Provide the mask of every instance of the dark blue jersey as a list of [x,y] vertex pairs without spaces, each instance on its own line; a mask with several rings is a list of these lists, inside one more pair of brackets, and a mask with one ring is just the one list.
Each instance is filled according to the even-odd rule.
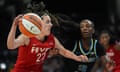
[[105,55],[105,51],[103,47],[99,44],[97,40],[91,39],[91,40],[90,44],[91,42],[90,47],[88,50],[85,50],[85,48],[83,48],[81,40],[75,41],[75,43],[73,48],[74,49],[70,51],[72,51],[77,55],[86,55],[88,57],[89,61],[87,62],[77,62],[72,60],[68,60],[68,58],[65,62],[65,66],[66,65],[68,66],[64,68],[67,68],[67,71],[65,72],[91,72],[91,70],[93,67],[95,63],[97,58],[101,58],[100,57]]

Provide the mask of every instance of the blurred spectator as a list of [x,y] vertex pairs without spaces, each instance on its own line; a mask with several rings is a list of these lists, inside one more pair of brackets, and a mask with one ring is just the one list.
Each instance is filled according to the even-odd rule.
[[107,63],[106,66],[110,72],[120,72],[120,60],[119,55],[120,57],[120,41],[116,41],[115,39],[115,41],[111,41],[112,39],[111,33],[107,30],[104,30],[100,33],[99,38],[99,42],[103,45],[106,50],[106,55],[108,56],[108,60],[109,59],[115,63],[116,64],[114,64],[110,66],[110,63]]

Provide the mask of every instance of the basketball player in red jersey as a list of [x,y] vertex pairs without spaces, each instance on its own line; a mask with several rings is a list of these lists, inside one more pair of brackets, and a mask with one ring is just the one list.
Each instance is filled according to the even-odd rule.
[[109,32],[106,30],[105,30],[101,32],[100,35],[99,40],[102,45],[103,45],[106,50],[106,53],[109,58],[113,61],[115,62],[115,66],[113,65],[109,66],[109,64],[105,65],[109,67],[107,68],[112,72],[120,72],[120,57],[119,59],[120,55],[120,45],[118,44],[110,43],[111,36]]
[[14,20],[10,31],[8,36],[7,43],[8,49],[14,49],[18,48],[19,49],[18,54],[17,60],[13,70],[12,72],[42,72],[42,68],[44,61],[47,57],[48,53],[49,50],[53,48],[57,48],[59,50],[59,54],[67,58],[73,59],[73,60],[81,62],[82,61],[87,61],[88,59],[87,57],[83,55],[77,56],[73,53],[68,50],[67,50],[62,46],[58,40],[51,32],[52,25],[51,20],[51,19],[48,14],[44,13],[45,14],[41,15],[41,18],[43,22],[44,23],[40,25],[42,26],[41,32],[40,34],[34,37],[30,38],[29,38],[26,36],[22,34],[20,35],[16,38],[15,37],[16,33],[16,29],[20,20],[21,20],[22,15],[17,16]]

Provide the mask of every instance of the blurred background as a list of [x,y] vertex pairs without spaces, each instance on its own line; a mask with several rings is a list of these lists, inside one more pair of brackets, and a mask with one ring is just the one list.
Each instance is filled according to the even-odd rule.
[[[46,10],[47,8],[50,13],[62,13],[67,15],[73,19],[71,20],[75,20],[74,21],[78,22],[82,19],[91,19],[95,24],[96,33],[103,29],[110,29],[110,30],[115,36],[115,37],[119,38],[120,34],[120,0],[42,0],[44,2],[46,6]],[[13,51],[8,50],[6,45],[7,37],[8,34],[12,24],[13,18],[17,15],[21,13],[24,9],[32,0],[0,0],[0,33],[0,68],[2,68],[0,72],[3,72],[4,69],[4,72],[9,72],[16,60],[17,52],[17,50],[13,50]],[[17,31],[18,35],[20,33],[19,30]],[[35,0],[33,1],[37,1],[37,0]],[[42,1],[40,0],[38,0],[39,1]]]

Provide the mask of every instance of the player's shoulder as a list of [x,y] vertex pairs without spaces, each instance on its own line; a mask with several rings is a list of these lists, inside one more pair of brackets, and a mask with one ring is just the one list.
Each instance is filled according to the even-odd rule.
[[30,38],[23,34],[20,34],[18,37],[18,39],[22,41],[25,45],[28,45],[30,41]]

